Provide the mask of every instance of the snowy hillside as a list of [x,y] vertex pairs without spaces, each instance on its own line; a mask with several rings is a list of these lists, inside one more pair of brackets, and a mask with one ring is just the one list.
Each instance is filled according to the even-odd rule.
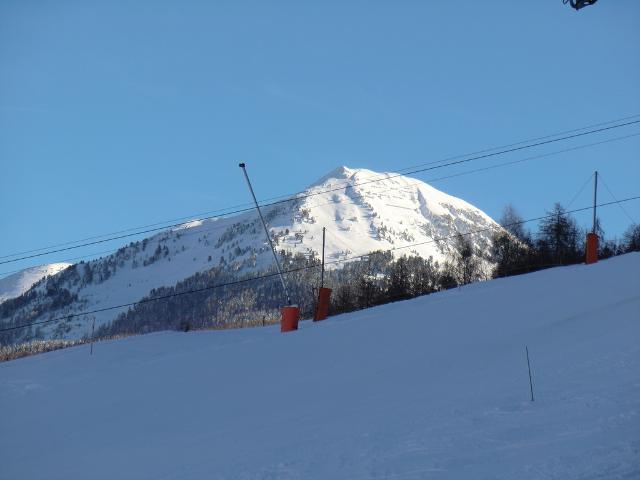
[[[328,226],[327,249],[330,258],[338,259],[342,257],[377,250],[385,250],[428,241],[447,236],[458,231],[463,233],[497,225],[492,219],[475,207],[462,200],[446,194],[418,180],[389,173],[377,173],[369,170],[340,167],[313,184],[304,194],[315,196],[304,199],[297,208],[297,215],[302,214],[302,222],[292,222],[286,217],[271,223],[275,231],[289,230],[289,234],[282,237],[282,245],[288,249],[320,251],[322,226]],[[451,248],[451,242],[442,241],[422,244],[397,253],[414,252],[425,258],[431,256],[436,260],[444,261]],[[490,241],[490,233],[473,237],[474,244],[481,250],[485,250]],[[379,182],[384,176],[393,177]],[[352,184],[352,188],[340,188]]]
[[[439,240],[459,232],[464,233],[498,226],[492,219],[478,209],[460,199],[448,195],[416,179],[373,172],[369,170],[340,167],[325,176],[300,194],[296,200],[265,207],[264,213],[277,249],[296,254],[319,257],[322,243],[322,227],[327,227],[326,258],[330,268],[337,268],[341,261],[377,250],[396,249],[393,254],[414,254],[443,263],[454,248],[452,239]],[[252,211],[235,217],[197,221],[132,244],[107,257],[70,268],[49,282],[42,282],[33,288],[27,301],[7,309],[6,318],[0,321],[15,324],[36,322],[56,317],[137,301],[159,287],[170,286],[195,274],[220,266],[237,275],[249,272],[256,274],[272,266],[273,260],[256,213]],[[78,338],[90,333],[93,317],[98,327],[113,321],[122,311],[115,310],[76,318],[64,323],[47,324],[32,332],[25,332],[25,339],[33,336],[65,338]],[[491,231],[469,237],[479,253],[487,254],[491,243]],[[490,265],[484,258],[485,269]]]
[[0,303],[8,299],[21,295],[37,282],[42,279],[50,275],[54,275],[71,265],[70,263],[52,263],[54,264],[42,265],[29,268],[0,279]]
[[[97,479],[349,479],[639,479],[640,421],[638,402],[640,395],[640,254],[629,254],[588,266],[571,266],[482,283],[333,318],[317,324],[305,321],[300,331],[281,335],[275,327],[221,331],[153,334],[97,344],[91,357],[88,345],[0,364],[0,432],[0,478]],[[530,402],[525,344],[531,353],[535,402]]]

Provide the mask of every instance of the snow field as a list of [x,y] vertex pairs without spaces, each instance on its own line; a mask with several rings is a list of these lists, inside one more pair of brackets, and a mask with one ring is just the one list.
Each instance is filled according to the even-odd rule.
[[[303,322],[299,331],[281,335],[276,327],[239,330],[155,334],[96,344],[91,357],[87,345],[0,364],[0,478],[183,479],[540,479],[640,478],[640,254],[628,254],[589,266],[572,266],[476,284],[428,296],[339,316],[316,324]],[[525,344],[530,350],[536,400],[530,403]]]

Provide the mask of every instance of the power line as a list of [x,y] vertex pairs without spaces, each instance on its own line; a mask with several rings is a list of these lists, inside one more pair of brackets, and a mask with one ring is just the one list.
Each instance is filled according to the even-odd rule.
[[[112,249],[99,252],[95,252],[90,254],[63,259],[50,263],[64,263],[96,256],[100,255],[109,254],[116,252],[120,249]],[[0,272],[0,279],[4,278],[3,276],[7,276],[11,274],[23,271],[28,269],[46,266],[47,264],[39,264],[30,266],[10,271]]]
[[602,122],[579,128],[564,131],[556,133],[517,142],[496,147],[486,149],[467,154],[452,156],[454,157],[449,157],[442,160],[420,164],[398,170],[396,171],[400,172],[411,169],[420,167],[439,163],[445,161],[453,160],[466,157],[472,155],[476,155],[493,151],[498,149],[502,149],[524,144],[538,141],[569,134],[614,123],[617,123],[639,117],[640,114],[637,114],[610,121]]
[[[146,230],[91,242],[27,256],[15,259],[0,262],[0,264],[9,263],[68,250],[129,237],[182,226],[192,222],[218,218],[228,215],[241,213],[252,210],[252,206],[241,209],[227,212],[223,214],[205,217],[188,221]],[[527,148],[531,148],[545,144],[603,131],[636,123],[640,123],[640,120],[636,121],[592,131],[578,134],[525,146],[472,158],[449,163],[429,168],[418,169],[407,173],[417,173],[480,159],[511,152]],[[339,190],[343,188],[342,186],[335,189],[303,195],[263,205],[264,206],[269,206],[306,198],[312,196]],[[403,175],[402,173],[397,175],[387,175],[380,178],[356,184],[348,184],[343,187],[347,188],[390,179]],[[6,258],[14,255],[9,255],[0,258]],[[631,135],[623,138],[627,138],[635,135]],[[522,142],[512,145],[517,145],[524,142]],[[539,138],[548,138],[548,136]],[[77,242],[68,242],[68,244]],[[98,237],[89,237],[92,238],[100,238]],[[36,251],[43,249],[31,250]],[[598,143],[606,143],[606,141]],[[125,232],[130,230],[122,230]]]
[[[14,256],[32,253],[54,248],[72,245],[80,242],[84,242],[92,240],[99,239],[110,236],[117,235],[138,230],[176,222],[180,220],[191,219],[195,216],[201,216],[222,212],[227,209],[249,205],[247,202],[233,207],[229,207],[200,213],[193,215],[180,217],[170,220],[163,221],[150,224],[144,226],[134,227],[126,229],[105,234],[88,237],[81,239],[52,245],[31,250],[24,251],[2,256],[0,256],[0,260]],[[180,224],[183,225],[197,220],[189,220]],[[169,228],[169,226],[164,226],[160,229]],[[225,214],[220,213],[220,217]]]
[[[314,192],[261,205],[265,207],[296,201],[322,194],[368,184],[390,179],[409,174],[414,174],[469,162],[540,146],[593,134],[640,123],[640,119],[629,122],[573,134],[553,139],[546,140],[531,144],[519,146],[469,158],[412,170],[402,173],[387,175],[381,178],[335,188],[319,192]],[[195,221],[201,221],[220,217],[224,215],[205,217],[175,224],[117,236],[105,239],[93,241],[78,245],[65,247],[44,252],[36,253],[13,259],[0,261],[0,265],[74,249],[139,235],[182,226]],[[223,215],[238,214],[253,210],[252,206],[228,212]]]
[[[22,329],[37,325],[45,324],[117,309],[139,305],[171,298],[245,283],[279,276],[278,272],[243,279],[209,286],[160,296],[84,312],[71,314],[37,322],[33,322],[6,328],[0,329],[0,333]],[[454,234],[425,241],[388,249],[383,252],[390,252],[447,240],[462,236],[467,236],[509,227],[556,217],[556,213],[528,219],[501,226],[492,226],[463,233],[458,232]],[[362,258],[371,255],[372,251],[364,254],[349,257],[325,263],[325,265],[337,264]],[[640,199],[640,195],[611,202],[601,203],[596,207],[602,207]],[[318,268],[320,264],[311,265],[283,271],[283,275],[314,268]],[[594,207],[590,206],[566,211],[565,214],[569,214],[590,210]]]
[[[485,167],[470,170],[436,178],[427,179],[423,182],[431,183],[490,170],[507,166],[511,166],[533,160],[549,157],[560,154],[609,143],[639,136],[640,132],[618,137],[615,137],[601,141],[576,146],[556,151],[492,165]],[[228,225],[216,225],[210,228],[193,231],[188,231],[180,232],[180,236],[188,236],[198,234],[207,233],[221,229],[228,228]],[[115,249],[59,260],[61,262],[87,258],[99,255],[117,252],[121,247]],[[342,200],[331,200],[333,201],[307,206],[306,208],[312,210],[320,207],[337,203],[357,203],[353,200],[348,201]],[[569,208],[584,189],[593,175],[592,173],[575,196],[567,206]],[[386,192],[392,190],[405,190],[411,187],[402,187],[392,186],[376,193]],[[26,268],[33,268],[31,267],[23,268],[4,272],[0,272],[0,276],[7,275],[22,271]],[[422,183],[422,181],[416,180],[416,184]],[[361,184],[353,184],[353,186],[357,186]],[[379,180],[383,181],[386,177]],[[34,265],[34,267],[42,265]]]
[[[21,325],[4,329],[0,329],[0,333],[25,328],[31,326],[40,325],[87,315],[128,307],[171,298],[189,294],[240,284],[272,277],[279,275],[276,271],[275,273],[224,283],[192,290],[170,294],[162,296],[139,300],[139,301],[122,304],[70,315],[55,318]],[[301,268],[289,270],[284,272],[285,274],[306,269],[311,267],[301,267]],[[317,264],[312,267],[317,267]]]
[[[438,165],[425,168],[416,169],[400,174],[394,174],[385,176],[384,178],[371,180],[356,184],[348,185],[345,188],[363,185],[396,178],[404,175],[425,172],[449,166],[461,164],[477,160],[505,154],[526,149],[544,145],[595,133],[598,133],[612,129],[633,124],[640,123],[640,119],[632,122],[627,123],[576,134],[523,146],[513,148],[477,156],[467,159],[450,162],[442,165]],[[319,193],[314,193],[298,197],[295,199],[305,198]],[[331,189],[320,193],[328,193],[338,189]]]
[[[130,235],[134,236],[139,234],[148,233],[148,231],[139,231],[137,230],[163,225],[153,231],[163,230],[180,226],[184,226],[190,223],[204,220],[218,218],[237,213],[236,211],[226,212],[224,211],[251,205],[253,204],[246,202],[244,203],[219,209],[176,218],[169,220],[161,221],[143,226],[135,227],[109,233],[88,237],[81,239],[52,245],[31,250],[24,251],[2,256],[0,258],[3,259],[18,255],[26,254],[59,247],[65,246],[96,239],[100,239],[111,236],[129,232],[135,232]],[[265,199],[262,201],[268,201],[281,198],[286,196],[280,195]],[[78,245],[74,248],[79,248],[88,245]],[[173,223],[181,220],[186,220],[180,223]],[[206,216],[215,213],[219,215],[210,216]],[[86,258],[86,256],[75,258]],[[245,210],[252,210],[252,207]],[[110,251],[116,251],[116,249]]]
[[[633,137],[640,136],[640,132],[632,134],[605,140],[588,144],[581,145],[565,149],[529,157],[521,159],[497,164],[454,174],[427,180],[425,182],[431,183],[443,180],[490,170],[522,163],[533,160],[549,157],[560,154],[575,151],[586,148],[621,140]],[[590,179],[593,175],[591,173]]]

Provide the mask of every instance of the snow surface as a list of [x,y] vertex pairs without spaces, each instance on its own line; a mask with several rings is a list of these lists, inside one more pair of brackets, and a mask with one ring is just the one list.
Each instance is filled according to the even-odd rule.
[[70,266],[70,263],[61,262],[63,263],[55,263],[31,267],[0,279],[0,303],[12,298],[20,296],[41,279],[50,275],[54,275]]
[[[588,266],[573,266],[480,283],[420,298],[335,317],[316,325],[305,321],[298,332],[282,334],[274,327],[224,331],[159,333],[96,344],[92,357],[88,345],[0,364],[0,479],[181,479],[635,479],[640,478],[640,258],[637,252]],[[530,402],[525,346],[530,350],[536,399]]]
[[[322,228],[326,226],[326,258],[329,268],[338,268],[347,260],[378,250],[392,250],[395,255],[414,254],[444,263],[453,248],[454,240],[437,240],[454,234],[485,230],[468,237],[479,251],[487,253],[491,244],[491,229],[500,229],[499,225],[479,209],[460,199],[444,193],[417,179],[390,173],[379,173],[365,169],[354,169],[342,166],[332,171],[301,192],[295,201],[267,207],[263,210],[278,250],[320,256],[322,245]],[[207,271],[223,262],[234,272],[258,275],[272,265],[273,259],[257,214],[253,211],[236,216],[191,222],[179,228],[159,233],[146,240],[146,247],[127,246],[120,252],[88,263],[98,273],[105,267],[117,265],[115,271],[105,281],[88,283],[72,283],[62,286],[78,296],[77,301],[57,311],[44,310],[40,316],[30,321],[40,321],[138,301],[155,289],[164,286],[172,286],[198,272]],[[80,338],[89,335],[94,318],[97,328],[112,321],[127,309],[120,309],[79,316],[64,322],[54,322],[40,326],[44,338]],[[146,262],[158,247],[167,248],[168,254],[151,263]],[[31,313],[42,299],[36,299],[23,309]],[[78,270],[82,275],[85,265],[78,265]]]

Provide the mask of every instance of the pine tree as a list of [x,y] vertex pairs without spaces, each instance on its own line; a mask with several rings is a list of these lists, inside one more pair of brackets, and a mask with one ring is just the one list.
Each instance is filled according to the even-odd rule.
[[529,233],[525,231],[524,225],[524,221],[513,205],[509,204],[504,207],[502,216],[499,222],[503,228],[517,239],[524,243],[530,242],[530,237]]
[[458,233],[455,240],[455,248],[453,258],[451,265],[453,275],[458,285],[464,285],[480,279],[482,273],[480,261],[469,238]]
[[633,223],[625,232],[623,238],[623,242],[624,246],[623,248],[626,253],[636,251],[640,251],[640,224]]
[[533,268],[532,243],[530,233],[524,229],[524,222],[522,218],[512,205],[507,205],[500,220],[500,223],[504,230],[497,231],[492,234],[492,242],[491,257],[496,264],[493,273],[493,278],[506,276],[514,274],[525,273]]
[[402,256],[395,261],[392,265],[389,273],[389,277],[387,291],[390,300],[400,300],[409,298],[410,287],[408,263],[406,257]]
[[436,291],[438,287],[438,265],[434,262],[432,256],[425,260],[418,256],[407,257],[408,269],[410,273],[409,295],[412,297],[428,294]]
[[583,250],[581,240],[583,236],[575,221],[565,210],[560,203],[556,203],[552,211],[548,213],[547,217],[540,222],[540,239],[539,243],[540,253],[549,257],[551,261],[557,264],[568,264],[581,262],[583,258]]

